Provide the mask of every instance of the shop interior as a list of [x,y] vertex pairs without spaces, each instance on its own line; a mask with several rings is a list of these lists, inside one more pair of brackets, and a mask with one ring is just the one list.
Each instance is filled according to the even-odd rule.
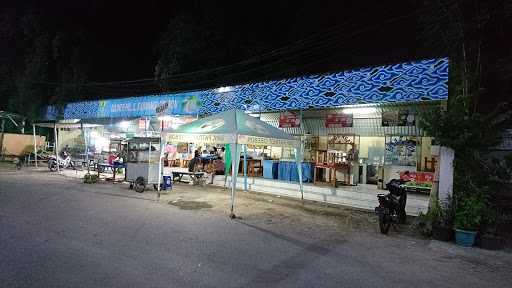
[[[412,108],[399,106],[365,107],[295,112],[301,117],[300,127],[281,128],[286,132],[302,139],[304,154],[302,166],[304,183],[337,187],[344,186],[371,185],[382,189],[390,179],[397,178],[405,171],[414,172],[415,178],[411,185],[417,192],[428,193],[437,159],[432,150],[432,138],[423,137],[416,125],[411,125],[411,114],[400,115],[402,110]],[[59,129],[58,151],[67,149],[74,159],[99,163],[112,164],[116,161],[126,162],[131,160],[139,162],[158,161],[158,154],[155,159],[145,159],[143,154],[130,158],[127,154],[129,150],[136,151],[128,147],[130,139],[145,137],[160,137],[161,128],[168,129],[193,121],[195,117],[165,117],[160,119],[155,117],[131,119],[96,121],[100,126],[84,129]],[[295,160],[294,149],[281,147],[248,145],[246,150],[248,176],[287,181],[298,181],[298,176],[288,171],[294,171]],[[206,145],[187,143],[180,143],[176,145],[166,145],[163,152],[164,158],[164,167],[174,167],[187,168],[196,150],[200,153],[200,157],[210,164],[200,168],[218,174],[223,174],[223,162],[207,160],[213,155],[220,156],[218,160],[224,160],[224,145]],[[326,127],[325,120],[328,115],[334,113],[350,115],[350,127]],[[261,113],[252,115],[274,126],[279,127],[279,113]],[[401,111],[394,114],[405,119],[402,124],[399,120],[390,120],[389,111]],[[138,152],[150,147],[137,147]],[[241,174],[244,165],[239,165]],[[125,173],[120,168],[118,173]]]

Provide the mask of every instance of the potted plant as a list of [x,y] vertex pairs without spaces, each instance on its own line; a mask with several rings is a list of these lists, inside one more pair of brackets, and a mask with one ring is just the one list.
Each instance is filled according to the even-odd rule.
[[432,209],[432,238],[436,240],[443,241],[449,241],[453,240],[453,218],[451,206],[451,201],[449,201],[443,207],[436,201]]
[[484,198],[477,195],[461,195],[457,202],[455,214],[455,239],[457,244],[463,246],[470,247],[474,245],[477,232],[485,216],[487,209],[487,203]]

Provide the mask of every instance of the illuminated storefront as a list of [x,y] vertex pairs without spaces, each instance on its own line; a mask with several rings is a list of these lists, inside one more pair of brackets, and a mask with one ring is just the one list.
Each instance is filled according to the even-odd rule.
[[[436,160],[432,152],[431,139],[418,128],[418,116],[421,109],[434,105],[442,105],[448,97],[448,58],[437,58],[424,60],[271,81],[223,87],[197,91],[115,99],[69,103],[60,111],[54,107],[48,107],[44,120],[53,121],[60,119],[78,119],[82,122],[102,124],[101,128],[90,130],[86,136],[91,138],[89,144],[95,150],[116,150],[111,144],[137,136],[158,136],[162,128],[171,128],[200,117],[232,109],[239,109],[303,139],[305,160],[311,163],[310,181],[331,183],[335,186],[364,184],[379,185],[407,170],[413,172],[420,186],[428,182]],[[267,146],[252,146],[249,152],[251,158],[265,160],[285,160],[294,157],[289,150]],[[155,108],[165,103],[169,110],[165,116],[157,117]],[[273,175],[260,171],[259,176]]]

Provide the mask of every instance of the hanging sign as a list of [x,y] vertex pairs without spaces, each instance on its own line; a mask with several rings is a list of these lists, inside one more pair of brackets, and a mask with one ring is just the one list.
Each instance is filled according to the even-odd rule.
[[139,118],[138,125],[139,129],[143,129],[142,130],[146,129],[146,119],[142,118],[140,120]]
[[329,134],[328,137],[328,144],[354,144],[355,142],[355,135],[351,134],[350,135],[342,134]]
[[157,106],[156,106],[155,110],[157,118],[158,117],[165,116],[169,114],[169,109],[170,105],[168,101],[162,103]]
[[291,112],[284,112],[280,114],[279,123],[279,127],[282,128],[289,128],[300,127],[300,120],[299,116],[295,113]]
[[415,116],[414,112],[409,110],[410,109],[401,109],[398,111],[391,111],[383,112],[382,115],[382,126],[415,126]]
[[325,121],[325,127],[328,128],[333,128],[352,127],[353,125],[353,117],[351,114],[337,113],[331,113],[333,114],[328,114]]

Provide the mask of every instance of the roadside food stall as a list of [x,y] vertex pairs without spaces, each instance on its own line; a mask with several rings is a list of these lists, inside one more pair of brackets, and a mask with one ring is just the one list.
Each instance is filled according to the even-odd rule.
[[152,137],[138,137],[128,140],[126,171],[126,179],[130,184],[130,189],[134,189],[136,192],[143,193],[147,185],[153,184],[153,188],[157,190],[160,184],[161,170],[159,169],[160,161],[159,161],[161,152],[160,149],[160,138]]
[[[181,126],[176,129],[164,132],[162,137],[165,143],[193,143],[216,144],[229,144],[226,155],[230,154],[232,161],[226,160],[226,168],[231,167],[231,210],[230,217],[235,219],[234,208],[234,201],[240,155],[243,148],[244,152],[244,189],[247,190],[247,156],[246,158],[247,145],[270,145],[275,146],[290,147],[295,150],[295,159],[297,163],[301,163],[302,157],[301,142],[295,137],[286,133],[279,129],[270,125],[239,110],[229,110],[201,119],[192,122]],[[296,165],[301,196],[303,200],[302,170],[301,165]]]

